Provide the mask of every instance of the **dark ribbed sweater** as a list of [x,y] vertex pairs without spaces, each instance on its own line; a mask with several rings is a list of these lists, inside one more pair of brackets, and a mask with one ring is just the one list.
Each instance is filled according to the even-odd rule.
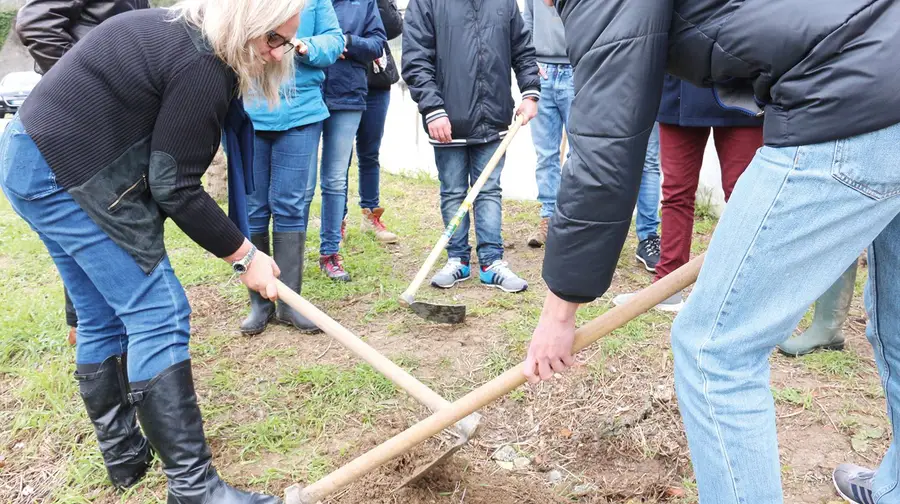
[[[223,120],[235,91],[235,75],[220,59],[198,47],[185,23],[172,21],[170,12],[161,8],[119,14],[98,26],[73,47],[39,82],[21,108],[20,115],[27,131],[55,174],[58,183],[67,189],[81,186],[140,142],[149,139],[151,154],[171,156],[176,165],[175,189],[166,192],[164,201],[153,195],[162,210],[192,239],[216,256],[223,257],[234,253],[243,242],[244,236],[201,186],[201,179],[218,149]],[[144,165],[142,173],[153,174]]]

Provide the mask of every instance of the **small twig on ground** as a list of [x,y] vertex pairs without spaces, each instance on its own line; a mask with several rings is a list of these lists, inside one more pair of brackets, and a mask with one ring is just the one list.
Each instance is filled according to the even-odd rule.
[[329,342],[329,343],[325,350],[319,355],[317,356],[315,360],[319,360],[323,358],[328,352],[332,346],[333,342],[333,340]]
[[815,402],[826,416],[831,424],[835,430],[836,433],[840,434],[842,432],[841,431],[836,424],[833,419],[824,407],[819,401],[817,398],[813,398]]

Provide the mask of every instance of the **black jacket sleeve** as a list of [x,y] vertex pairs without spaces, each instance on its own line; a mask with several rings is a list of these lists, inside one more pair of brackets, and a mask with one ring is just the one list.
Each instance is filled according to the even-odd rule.
[[412,99],[418,104],[418,108],[428,122],[447,115],[444,109],[444,102],[436,78],[436,50],[435,31],[430,0],[411,0],[408,6],[405,17],[405,29],[403,35],[402,70],[402,76],[409,88]]
[[530,31],[526,26],[516,0],[511,1],[514,13],[510,21],[511,44],[512,54],[512,65],[516,75],[517,83],[523,99],[529,97],[539,99],[541,82],[536,57],[536,53],[532,43],[532,36]]
[[71,23],[79,19],[84,5],[84,1],[68,0],[30,0],[18,11],[15,29],[21,41],[35,61],[36,71],[42,74],[47,72],[76,42],[69,30]]
[[572,152],[563,169],[557,200],[557,210],[551,220],[543,268],[543,277],[551,291],[563,299],[575,302],[587,302],[602,295],[608,289],[629,228],[637,197],[647,145],[659,104],[665,68],[673,0],[558,0],[557,6],[564,24],[568,51],[574,68],[575,96],[568,123],[568,137]]
[[222,127],[233,93],[235,82],[233,76],[219,59],[212,55],[204,54],[194,62],[185,65],[166,85],[151,140],[151,154],[149,166],[149,184],[153,198],[162,210],[195,242],[218,257],[225,257],[237,252],[245,237],[202,186],[201,179],[209,166],[220,144]]
[[395,0],[378,0],[378,8],[385,30],[388,40],[394,39],[402,34],[403,30],[403,18],[396,4]]

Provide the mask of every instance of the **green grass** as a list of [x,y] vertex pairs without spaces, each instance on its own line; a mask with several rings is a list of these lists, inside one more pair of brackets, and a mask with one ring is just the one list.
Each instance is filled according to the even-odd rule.
[[822,375],[845,378],[852,378],[858,376],[865,366],[862,359],[855,353],[846,351],[820,351],[801,357],[800,360],[805,367]]
[[0,11],[0,49],[2,49],[12,28],[13,23],[17,12],[15,9],[4,9]]
[[789,387],[785,388],[772,388],[773,397],[776,402],[795,406],[799,406],[807,410],[812,408],[813,402],[813,396],[811,392],[807,390],[801,390],[794,388]]

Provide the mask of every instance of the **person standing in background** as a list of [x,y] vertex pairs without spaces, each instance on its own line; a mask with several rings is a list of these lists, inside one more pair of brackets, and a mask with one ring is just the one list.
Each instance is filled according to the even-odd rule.
[[[705,150],[712,132],[721,169],[722,188],[727,202],[730,198],[735,185],[762,143],[762,119],[738,112],[726,110],[719,105],[711,89],[698,87],[667,74],[664,81],[662,97],[657,117],[663,182],[661,253],[654,281],[658,281],[679,267],[687,263],[690,257],[696,197]],[[678,311],[683,307],[682,293],[677,293],[656,307],[665,311]],[[633,294],[624,294],[614,298],[614,304],[621,305],[629,300]]]
[[[330,114],[323,124],[321,174],[321,188],[322,196],[320,238],[320,268],[327,277],[336,281],[350,281],[350,276],[345,269],[339,252],[342,223],[346,207],[348,172],[354,141],[366,103],[367,91],[367,65],[382,55],[386,36],[378,11],[375,0],[333,0],[333,4],[340,26],[345,38],[345,49],[337,62],[325,69],[324,98]],[[316,170],[310,170],[305,201],[305,210],[307,217],[315,193],[317,178]]]
[[[384,243],[396,243],[398,239],[397,235],[389,231],[381,219],[385,209],[380,206],[380,167],[379,154],[390,100],[391,86],[399,80],[399,73],[390,49],[389,44],[385,41],[382,54],[375,60],[368,64],[367,74],[368,84],[368,93],[366,97],[366,109],[363,113],[356,135],[356,151],[358,159],[359,178],[358,187],[362,214],[361,231],[374,234],[377,241]],[[378,8],[388,41],[402,35],[403,19],[394,0],[377,0]],[[345,204],[342,239],[345,235],[347,208]]]
[[[117,14],[133,10],[149,8],[149,0],[29,0],[17,13],[15,31],[35,62],[35,71],[42,75],[49,71],[60,58],[76,43],[95,27],[105,20]],[[66,323],[69,328],[68,339],[70,344],[75,345],[78,318],[67,290],[64,286],[65,311]]]
[[653,127],[648,143],[639,190],[636,209],[637,213],[635,221],[635,225],[638,242],[635,257],[649,273],[655,273],[660,257],[661,242],[658,230],[660,223],[659,207],[660,203],[660,160],[659,123]]
[[[403,76],[423,118],[423,126],[429,133],[440,181],[441,210],[444,226],[448,225],[462,204],[471,186],[479,177],[507,133],[515,104],[511,91],[511,68],[515,73],[522,100],[516,111],[525,125],[536,116],[541,85],[538,67],[528,31],[515,0],[484,0],[479,3],[450,0],[416,0],[409,4],[403,38]],[[503,156],[474,201],[475,225],[481,284],[508,292],[521,292],[527,289],[528,283],[512,271],[503,259],[501,174],[504,161]],[[432,287],[449,288],[471,277],[470,267],[471,247],[468,241],[470,220],[467,214],[459,224],[447,247],[448,263],[431,279]]]
[[531,123],[531,133],[537,157],[535,176],[538,188],[538,199],[541,204],[539,227],[529,236],[527,243],[530,247],[538,248],[543,246],[547,236],[548,223],[555,210],[561,170],[561,140],[568,123],[569,110],[574,96],[573,71],[566,53],[565,34],[563,24],[555,8],[548,6],[541,0],[525,0],[524,17],[525,24],[531,35],[541,79],[541,91],[537,115]]
[[[296,66],[290,100],[283,100],[278,108],[272,110],[263,99],[248,104],[247,111],[253,121],[255,132],[253,169],[254,191],[248,198],[250,241],[261,251],[270,254],[269,224],[271,220],[273,257],[281,270],[281,280],[299,295],[302,291],[307,221],[305,201],[310,171],[317,171],[319,145],[324,120],[330,117],[320,88],[326,77],[323,69],[337,61],[344,48],[344,37],[330,0],[307,0],[296,35]],[[263,332],[273,316],[280,323],[290,325],[305,333],[320,332],[313,323],[282,301],[276,304],[248,287],[251,311],[240,327],[242,334],[253,335]]]

